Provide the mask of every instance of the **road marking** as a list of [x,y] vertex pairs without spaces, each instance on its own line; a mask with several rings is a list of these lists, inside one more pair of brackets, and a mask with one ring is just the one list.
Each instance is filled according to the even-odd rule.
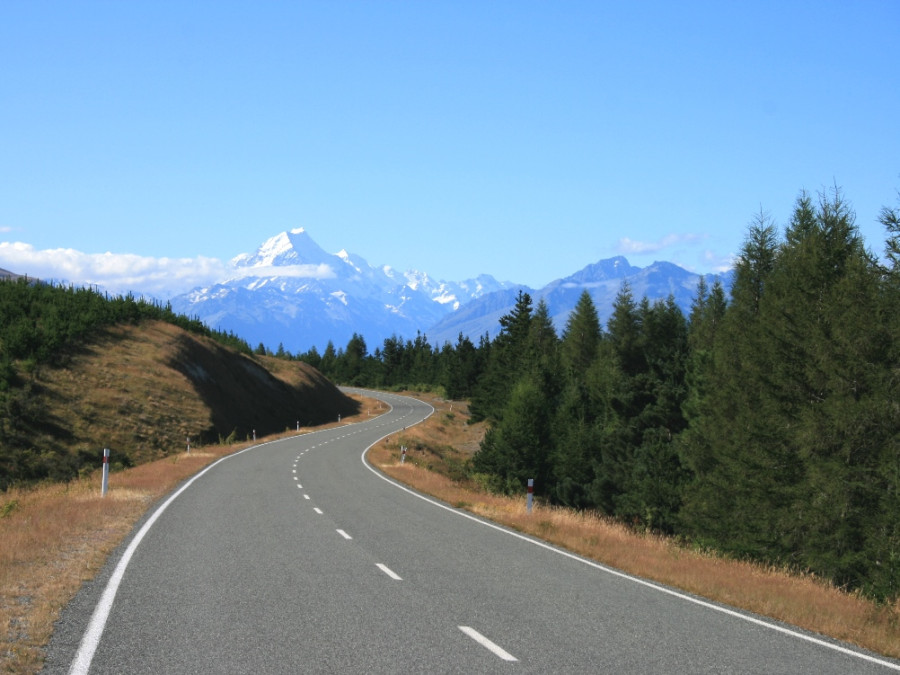
[[352,537],[343,530],[341,529],[337,529],[336,531],[343,537],[348,540],[352,540]]
[[503,660],[513,662],[519,660],[471,627],[465,626],[457,626],[462,632],[486,648]]
[[69,673],[73,675],[88,674],[95,653],[105,628],[116,595],[128,565],[136,550],[152,526],[173,501],[197,480],[219,464],[263,445],[278,443],[282,439],[249,447],[217,460],[198,473],[167,499],[150,517],[141,528],[127,547],[113,571],[95,608],[87,628],[81,639],[77,653],[70,666]]
[[303,495],[304,499],[309,500],[310,498],[308,494],[305,494]]
[[298,483],[297,486],[298,489],[302,489],[303,486],[302,485]]
[[[415,497],[451,513],[583,564],[598,570],[719,613],[804,641],[900,672],[900,665],[841,645],[776,624],[773,620],[764,620],[687,594],[614,569],[543,542],[510,530],[497,524],[484,520],[437,501],[420,493],[381,473],[366,461],[366,453],[380,441],[391,434],[389,433],[375,441],[362,452],[361,459],[364,466],[374,475],[397,488]],[[414,424],[419,424],[436,412],[432,406],[432,412]]]
[[316,507],[314,507],[314,511],[318,514],[322,516],[323,512],[320,508]]
[[383,572],[388,576],[393,579],[398,581],[402,581],[402,578],[385,565],[380,563],[375,565]]

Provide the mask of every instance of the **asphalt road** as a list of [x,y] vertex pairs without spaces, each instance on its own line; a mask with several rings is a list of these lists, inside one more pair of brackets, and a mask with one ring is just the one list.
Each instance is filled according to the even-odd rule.
[[426,418],[431,407],[411,399],[378,394],[393,406],[392,412],[366,422],[260,445],[220,461],[173,495],[162,513],[149,514],[94,582],[87,584],[64,612],[50,645],[45,672],[138,673],[523,673],[803,673],[830,674],[899,672],[900,663],[631,578],[441,505],[394,484],[364,465],[363,451],[378,440]]

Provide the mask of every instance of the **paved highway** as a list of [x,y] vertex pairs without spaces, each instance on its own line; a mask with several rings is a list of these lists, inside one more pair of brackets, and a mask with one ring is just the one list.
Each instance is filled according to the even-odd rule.
[[427,418],[432,408],[409,398],[378,394],[393,410],[367,422],[259,445],[220,461],[186,485],[144,521],[94,582],[88,584],[66,609],[50,643],[46,673],[432,673],[805,673],[828,674],[900,672],[900,664],[628,577],[432,502],[383,478],[363,463],[363,451],[381,438]]

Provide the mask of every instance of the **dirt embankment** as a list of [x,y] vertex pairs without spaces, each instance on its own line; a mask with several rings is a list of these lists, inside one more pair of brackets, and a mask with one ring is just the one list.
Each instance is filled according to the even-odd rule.
[[307,364],[241,354],[214,341],[163,322],[147,322],[140,325],[110,328],[69,356],[63,367],[43,368],[36,378],[35,388],[46,411],[41,428],[35,430],[35,447],[64,446],[72,453],[92,453],[107,447],[132,465],[184,450],[188,436],[195,445],[250,438],[255,430],[258,437],[290,429],[324,423],[357,412],[358,405]]

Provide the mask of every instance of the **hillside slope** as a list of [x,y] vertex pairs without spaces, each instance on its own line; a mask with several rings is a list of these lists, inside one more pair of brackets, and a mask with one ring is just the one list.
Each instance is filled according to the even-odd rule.
[[91,340],[67,352],[59,366],[43,366],[19,376],[25,384],[15,441],[0,449],[0,489],[11,482],[45,477],[66,479],[83,466],[95,466],[105,446],[111,449],[113,464],[132,465],[184,450],[188,435],[194,444],[229,438],[244,439],[294,428],[297,423],[306,426],[325,422],[354,413],[358,404],[344,395],[318,372],[305,364],[243,355],[204,336],[198,336],[163,321],[146,321],[136,325],[121,325],[105,329]]

